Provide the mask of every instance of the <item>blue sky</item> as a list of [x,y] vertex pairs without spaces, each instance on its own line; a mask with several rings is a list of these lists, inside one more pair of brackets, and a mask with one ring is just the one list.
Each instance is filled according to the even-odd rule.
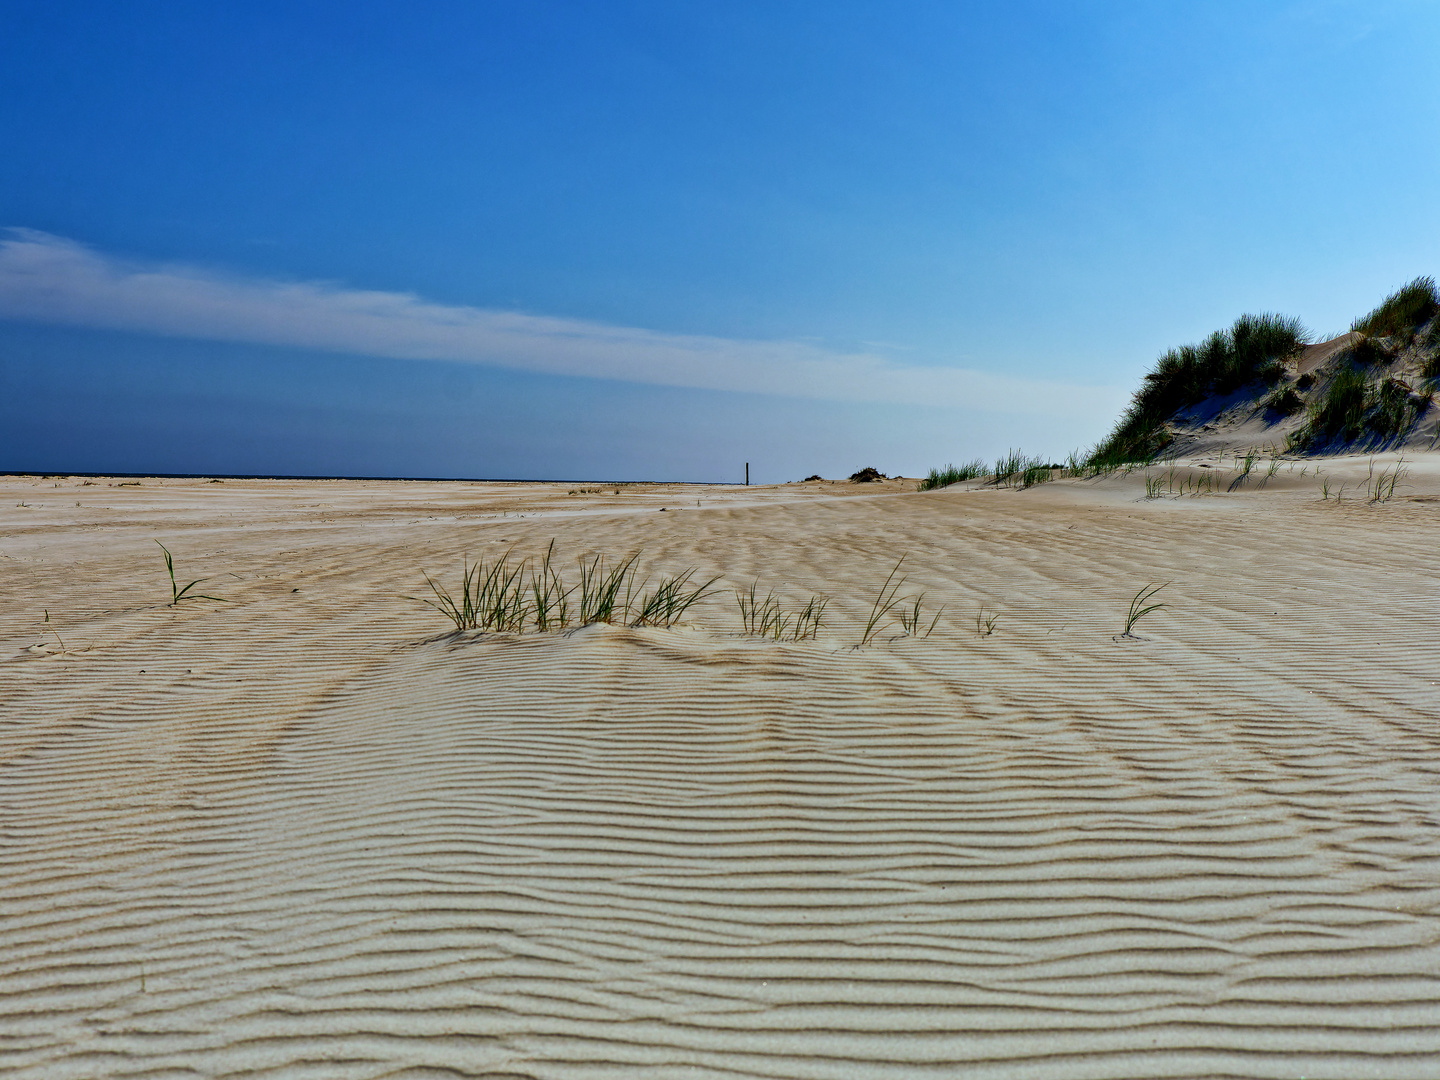
[[0,469],[735,480],[747,459],[761,482],[846,473],[865,465],[906,473],[1015,446],[1054,457],[1101,437],[1156,354],[1254,310],[1283,310],[1320,332],[1340,330],[1394,287],[1439,263],[1440,5],[1405,3],[419,3],[0,4],[0,302]]

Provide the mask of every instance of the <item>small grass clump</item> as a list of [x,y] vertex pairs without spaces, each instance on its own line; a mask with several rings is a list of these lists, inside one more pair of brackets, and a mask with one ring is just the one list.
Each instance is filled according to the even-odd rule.
[[[613,623],[618,615],[624,622],[633,590],[635,572],[639,556],[638,552],[608,566],[604,555],[597,554],[587,564],[584,558],[580,560],[580,596],[578,615],[580,626],[598,623]],[[625,591],[623,601],[621,597],[622,587]]]
[[1025,466],[1026,460],[1024,456],[1020,451],[1011,449],[1004,457],[997,459],[993,469],[993,483],[998,485],[1009,480]]
[[466,560],[462,562],[462,578],[458,599],[426,573],[425,578],[435,596],[435,600],[419,599],[440,611],[454,624],[456,631],[473,630],[522,632],[530,610],[524,578],[525,561],[516,566],[510,565],[511,552],[507,551],[488,566],[481,559],[472,565]]
[[1382,503],[1390,501],[1394,496],[1397,485],[1409,474],[1409,470],[1405,467],[1403,454],[1391,468],[1381,470],[1379,474],[1375,474],[1375,463],[1373,458],[1370,463],[1366,486],[1368,501],[1372,503]]
[[540,633],[562,629],[568,625],[570,620],[569,596],[573,590],[565,588],[558,572],[553,566],[554,540],[552,539],[543,558],[531,576],[530,595],[535,628]]
[[692,567],[678,575],[662,578],[660,583],[653,592],[645,593],[638,601],[636,614],[630,625],[635,627],[646,626],[669,628],[677,622],[691,606],[708,594],[717,578],[713,577],[701,585],[690,587],[696,570]]
[[1385,298],[1379,306],[1352,324],[1351,330],[1364,334],[1368,337],[1411,336],[1417,329],[1440,312],[1440,292],[1433,277],[1423,276],[1416,278]]
[[1041,462],[1038,458],[1027,462],[1025,466],[1021,471],[1019,485],[1023,490],[1035,485],[1051,481],[1054,477],[1055,466]]
[[780,640],[801,641],[818,637],[828,599],[821,595],[812,596],[805,607],[795,612],[786,611],[772,591],[764,599],[758,598],[758,579],[744,592],[737,590],[735,594],[740,610],[744,634]]
[[676,575],[662,577],[655,589],[647,591],[648,579],[636,582],[639,552],[614,562],[601,555],[579,560],[580,582],[567,587],[554,563],[554,540],[541,559],[513,561],[509,550],[488,564],[462,562],[462,581],[457,595],[425,574],[435,599],[416,598],[441,612],[460,631],[475,630],[524,634],[529,629],[542,633],[598,623],[622,623],[633,627],[648,626],[667,628],[679,621],[690,607],[709,594],[716,578],[696,585],[694,567]]
[[1169,584],[1168,582],[1160,585],[1149,584],[1138,591],[1130,603],[1123,631],[1121,637],[1134,638],[1133,626],[1143,617],[1154,611],[1166,607],[1163,603],[1148,603],[1158,592]]
[[194,600],[203,599],[221,602],[228,602],[223,598],[202,594],[194,594],[190,591],[204,579],[196,579],[183,587],[179,587],[176,579],[172,554],[163,544],[156,540],[157,545],[161,547],[167,571],[172,588],[172,599],[167,606],[175,606],[183,600]]
[[[911,598],[909,604],[897,608],[897,618],[905,635],[928,637],[933,631],[944,610],[943,604],[936,612],[928,624],[925,624],[922,612],[923,592]],[[924,627],[923,634],[920,630]]]
[[1049,464],[1039,457],[1031,457],[1013,449],[996,461],[989,483],[995,486],[1008,485],[1020,489],[1024,489],[1053,479],[1055,471],[1063,468],[1063,466]]
[[1241,487],[1251,474],[1260,456],[1253,450],[1247,450],[1245,457],[1239,461],[1239,472],[1227,489],[1232,492]]
[[[907,555],[902,554],[890,572],[872,604],[872,609],[863,631],[860,646],[868,645],[883,628],[893,622],[899,622],[903,633],[916,636],[923,622],[921,613],[924,593],[913,596],[899,597],[899,591],[908,579],[903,576],[895,580]],[[943,606],[936,614],[921,636],[928,636],[934,629],[943,610]]]
[[929,473],[920,483],[917,490],[924,491],[942,488],[960,482],[986,476],[986,464],[978,458],[968,463],[958,466],[949,463],[942,469],[931,469]]

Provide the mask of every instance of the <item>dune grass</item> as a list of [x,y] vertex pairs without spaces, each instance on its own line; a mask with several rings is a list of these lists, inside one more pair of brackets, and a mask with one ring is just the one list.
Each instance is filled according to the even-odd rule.
[[555,542],[553,538],[531,577],[529,592],[536,631],[542,633],[565,628],[570,622],[569,596],[574,589],[567,589],[553,563]]
[[1240,460],[1240,470],[1238,474],[1229,485],[1227,490],[1233,492],[1240,488],[1249,477],[1253,470],[1259,455],[1252,449],[1247,451],[1244,458]]
[[900,597],[900,590],[908,579],[904,576],[896,578],[908,553],[901,555],[877,593],[857,647],[867,646],[887,626],[898,622],[904,634],[910,635],[927,636],[933,631],[943,610],[943,605],[923,632],[919,632],[924,623],[922,615],[923,593],[913,596]]
[[[555,564],[553,539],[542,557],[515,560],[513,548],[487,562],[462,560],[461,581],[454,591],[425,573],[433,597],[410,597],[438,610],[458,632],[543,633],[599,623],[619,623],[632,627],[672,627],[697,603],[711,593],[718,576],[698,583],[694,567],[661,578],[652,590],[638,577],[639,552],[614,561],[600,553],[578,560],[579,582],[568,586]],[[787,610],[773,592],[760,596],[757,582],[735,593],[745,634],[799,642],[818,637],[830,600],[822,594],[812,595],[802,608]],[[924,593],[900,596],[906,578],[899,575],[903,554],[891,571],[874,603],[860,643],[869,644],[884,627],[897,622],[906,635],[928,636],[937,626],[945,608],[931,614],[924,612]],[[187,590],[174,590],[183,599]]]
[[471,630],[522,634],[528,631],[543,633],[599,623],[622,623],[633,627],[648,626],[667,628],[679,621],[693,605],[710,593],[716,577],[697,585],[695,567],[660,579],[655,588],[647,591],[648,578],[637,582],[639,551],[615,562],[600,554],[578,560],[579,583],[567,586],[555,564],[553,539],[542,558],[513,561],[513,548],[487,564],[483,559],[472,565],[463,559],[460,587],[455,593],[424,573],[434,598],[413,597],[443,613],[458,632]]
[[922,491],[938,489],[960,482],[981,477],[987,475],[985,463],[978,458],[961,466],[949,464],[940,469],[932,468],[927,476],[921,480],[917,490]]
[[894,579],[907,555],[901,555],[876,596],[860,642],[861,646],[868,645],[872,638],[879,630],[894,608],[899,604],[898,591],[907,578],[902,577],[897,583]]
[[646,593],[638,600],[635,616],[629,625],[633,627],[646,626],[669,628],[681,619],[689,608],[709,593],[718,577],[714,577],[703,583],[690,588],[696,569],[692,567],[677,575],[663,578],[653,592]]
[[1373,392],[1368,428],[1372,434],[1382,440],[1392,440],[1408,430],[1418,416],[1420,409],[1416,403],[1412,403],[1409,388],[1395,378],[1386,378]]
[[1410,336],[1419,327],[1434,317],[1440,310],[1440,292],[1433,277],[1424,276],[1416,278],[1385,298],[1374,310],[1352,323],[1351,330],[1371,337]]
[[[1068,475],[1102,475],[1128,465],[1153,462],[1174,437],[1168,423],[1190,406],[1253,387],[1256,395],[1273,388],[1261,402],[1267,411],[1280,417],[1293,416],[1306,406],[1301,394],[1314,385],[1315,375],[1307,374],[1290,385],[1281,385],[1285,362],[1312,339],[1297,319],[1273,313],[1240,316],[1230,328],[1212,333],[1201,342],[1168,351],[1159,358],[1110,434],[1082,456],[1072,454],[1067,470]],[[1431,326],[1421,344],[1426,349],[1440,344],[1440,289],[1429,276],[1416,278],[1386,298],[1377,308],[1353,322],[1351,330],[1366,336],[1346,349],[1350,369],[1336,374],[1322,396],[1311,401],[1305,424],[1291,438],[1289,448],[1310,451],[1336,441],[1352,442],[1362,438],[1383,441],[1401,436],[1430,402],[1393,379],[1368,387],[1363,372],[1390,363],[1424,325]],[[1422,358],[1422,375],[1440,381],[1440,355]]]
[[618,616],[623,623],[628,611],[630,600],[634,590],[634,579],[640,553],[638,551],[624,559],[608,564],[605,555],[596,554],[588,563],[582,558],[579,563],[580,573],[578,616],[579,624],[583,626],[599,623],[612,624]]
[[1020,451],[1012,449],[1003,457],[997,459],[993,469],[993,483],[997,485],[1008,481],[1023,469],[1027,463],[1027,459]]
[[1375,461],[1370,460],[1366,486],[1367,497],[1370,503],[1381,503],[1388,502],[1394,497],[1397,485],[1409,474],[1402,455],[1393,466],[1387,469],[1383,468],[1377,476],[1375,472]]
[[1048,464],[1042,458],[1028,456],[1018,450],[1013,449],[996,462],[989,483],[996,486],[1009,485],[1016,488],[1024,489],[1053,479],[1054,471],[1061,467]]
[[989,486],[1010,486],[1023,489],[1054,479],[1057,471],[1065,475],[1084,475],[1086,467],[1084,457],[1078,452],[1072,452],[1068,465],[1049,464],[1042,458],[1028,456],[1018,450],[1011,449],[990,467],[980,458],[961,466],[948,465],[941,469],[933,469],[920,483],[917,490],[922,491],[938,489],[959,482],[972,479],[985,479]]
[[1019,486],[1023,489],[1051,481],[1054,477],[1055,467],[1036,458],[1028,460],[1020,473]]
[[933,632],[944,609],[943,605],[938,609],[928,624],[925,623],[922,611],[924,592],[911,598],[908,605],[897,608],[897,618],[905,635],[927,637]]
[[[527,614],[523,582],[512,590],[502,589],[503,585],[513,584],[516,572],[507,566],[510,553],[508,551],[487,568],[482,560],[472,565],[462,560],[462,576],[458,599],[444,586],[425,573],[425,579],[435,596],[434,600],[419,598],[423,602],[439,610],[454,624],[456,631],[477,630],[500,631],[514,627],[513,612],[518,608]],[[504,612],[513,613],[511,618],[501,617]]]
[[1160,585],[1150,584],[1140,589],[1130,603],[1121,637],[1135,637],[1132,631],[1135,624],[1143,617],[1154,611],[1166,607],[1164,603],[1148,603],[1153,596],[1170,583],[1169,582]]
[[1384,348],[1375,338],[1365,337],[1352,345],[1343,352],[1354,365],[1364,368],[1373,368],[1389,362],[1393,359],[1393,353]]
[[222,598],[210,595],[190,593],[192,589],[204,579],[196,579],[182,588],[178,586],[175,574],[173,557],[169,550],[163,544],[156,540],[157,545],[161,547],[172,590],[172,598],[167,606],[176,606],[183,600],[196,600],[203,599],[221,602],[229,602]]
[[825,609],[828,604],[828,598],[818,594],[812,596],[804,607],[796,614],[792,640],[797,641],[816,638],[821,627]]
[[1312,403],[1306,423],[1290,436],[1290,446],[1297,449],[1313,451],[1334,443],[1348,444],[1363,440],[1378,443],[1390,442],[1407,433],[1429,403],[1427,399],[1413,394],[1408,386],[1393,377],[1372,383],[1363,369],[1351,366],[1338,371],[1323,394]]
[[[1208,470],[1198,479],[1191,477],[1183,478],[1179,485],[1175,484],[1176,470],[1173,466],[1165,474],[1146,478],[1146,500],[1154,500],[1168,495],[1178,497],[1187,495],[1194,497],[1212,493],[1220,489],[1222,482],[1213,470]],[[1272,461],[1272,468],[1266,475],[1266,480],[1279,470],[1279,461]]]
[[818,637],[828,599],[820,595],[812,596],[803,609],[793,612],[785,610],[772,590],[762,600],[758,595],[758,579],[745,591],[736,591],[735,595],[740,609],[743,632],[749,635],[766,637],[776,640],[801,641]]
[[1216,331],[1199,344],[1181,346],[1161,356],[1110,435],[1089,454],[1087,464],[1096,471],[1128,463],[1151,461],[1171,440],[1164,424],[1177,413],[1214,395],[1225,395],[1252,385],[1258,389],[1276,384],[1283,375],[1282,361],[1300,350],[1311,338],[1298,319],[1272,313],[1240,316],[1229,329]]
[[[712,593],[717,576],[698,583],[694,567],[661,578],[653,590],[638,576],[639,552],[614,561],[600,553],[578,560],[579,582],[568,586],[555,564],[553,539],[542,557],[515,559],[513,548],[491,560],[462,561],[462,577],[455,592],[424,572],[433,597],[409,597],[438,610],[458,632],[479,631],[516,634],[553,632],[596,623],[618,623],[632,627],[672,627],[697,603]],[[802,608],[788,610],[772,590],[761,597],[757,580],[735,593],[744,634],[798,642],[818,638],[830,599],[822,594],[812,595]],[[901,595],[907,578],[900,573],[906,554],[895,563],[874,599],[859,645],[870,645],[887,626],[898,625],[904,635],[927,637],[937,628],[945,606],[931,613],[925,610],[925,592]],[[996,616],[985,620],[983,607],[976,626],[985,636],[994,631]]]
[[1331,438],[1339,436],[1349,442],[1363,434],[1368,381],[1362,371],[1350,367],[1337,374],[1311,414],[1308,427],[1318,435]]

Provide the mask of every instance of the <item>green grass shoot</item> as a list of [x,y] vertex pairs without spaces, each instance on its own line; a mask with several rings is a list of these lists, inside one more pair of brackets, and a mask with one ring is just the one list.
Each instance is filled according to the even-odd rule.
[[997,625],[999,616],[994,613],[987,615],[982,604],[977,613],[975,626],[978,636],[987,637],[993,634]]
[[944,609],[943,605],[938,609],[928,625],[925,624],[922,612],[923,592],[911,598],[908,606],[903,606],[897,609],[897,617],[905,634],[913,636],[928,637],[933,632]]
[[865,626],[860,646],[868,645],[872,639],[900,602],[898,591],[905,581],[906,577],[894,580],[906,556],[902,554],[881,587],[872,605],[872,610]]
[[192,594],[191,590],[204,579],[196,579],[182,588],[178,587],[172,555],[164,545],[156,540],[157,545],[161,547],[164,557],[165,564],[172,588],[172,599],[168,606],[176,606],[181,600],[192,600],[205,599],[220,602],[228,602],[223,598],[202,594]]
[[735,595],[739,606],[744,633],[779,640],[801,641],[818,637],[828,599],[820,595],[812,596],[805,607],[796,612],[788,612],[771,590],[763,599],[758,596],[758,580],[745,591],[736,591]]
[[1391,469],[1383,469],[1377,476],[1374,472],[1374,459],[1370,463],[1370,474],[1366,484],[1369,503],[1382,503],[1390,501],[1394,496],[1397,485],[1410,471],[1404,467],[1403,455]]
[[1142,618],[1153,611],[1166,607],[1164,603],[1148,603],[1158,592],[1170,583],[1166,583],[1158,585],[1150,584],[1140,589],[1130,603],[1123,631],[1121,637],[1135,637],[1132,632],[1133,626]]
[[949,463],[942,469],[931,469],[929,473],[920,483],[917,490],[922,491],[938,489],[956,483],[986,475],[986,467],[983,461],[976,459],[959,467]]
[[434,598],[411,597],[440,611],[453,625],[456,632],[472,630],[513,633],[562,631],[574,625],[618,622],[634,627],[647,626],[670,627],[682,618],[688,609],[709,594],[717,577],[700,584],[694,583],[695,568],[662,579],[653,590],[646,591],[647,581],[636,582],[639,551],[614,563],[601,554],[579,560],[580,583],[567,586],[555,563],[553,538],[542,557],[513,560],[513,548],[491,562],[462,560],[462,576],[456,593],[424,573]]
[[648,626],[670,627],[682,617],[688,608],[708,594],[718,577],[714,577],[696,587],[688,588],[696,571],[693,567],[677,575],[663,578],[655,590],[645,595],[639,602],[637,615],[631,623],[631,627]]

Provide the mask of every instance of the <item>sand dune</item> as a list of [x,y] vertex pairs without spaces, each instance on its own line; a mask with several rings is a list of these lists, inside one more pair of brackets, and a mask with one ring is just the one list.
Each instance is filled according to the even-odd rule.
[[[1010,491],[823,485],[713,489],[659,485],[570,495],[573,486],[349,482],[1,481],[0,611],[0,1070],[11,1076],[557,1077],[1430,1077],[1440,1075],[1440,586],[1433,555],[1440,516],[1440,456],[1418,459],[1390,502],[1365,502],[1366,459],[1321,462],[1345,498],[1322,500],[1311,462],[1218,494],[1145,500],[1144,474]],[[820,640],[795,644],[741,637],[733,596],[720,591],[673,631],[596,625],[567,635],[444,635],[445,622],[417,601],[425,571],[455,578],[462,555],[541,551],[553,536],[560,556],[636,550],[656,572],[694,566],[729,590],[757,579],[792,602],[822,591],[834,598]],[[876,588],[902,551],[912,586],[947,608],[935,634],[854,649]],[[219,597],[171,609],[156,538]],[[1127,602],[1142,584],[1167,581],[1166,606],[1117,640]],[[975,633],[980,606],[999,616],[993,635]]]

